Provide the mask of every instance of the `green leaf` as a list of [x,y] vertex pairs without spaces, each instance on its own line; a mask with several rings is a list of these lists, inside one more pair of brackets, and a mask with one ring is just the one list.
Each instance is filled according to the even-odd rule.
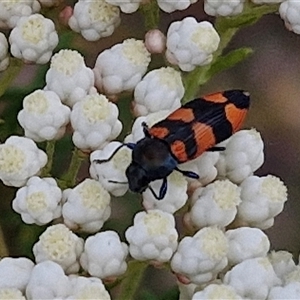
[[208,80],[212,77],[218,73],[233,67],[234,66],[244,60],[250,55],[253,53],[253,49],[246,47],[242,48],[241,48],[234,50],[223,56],[218,57],[214,63],[212,64],[210,68],[206,74],[207,80]]

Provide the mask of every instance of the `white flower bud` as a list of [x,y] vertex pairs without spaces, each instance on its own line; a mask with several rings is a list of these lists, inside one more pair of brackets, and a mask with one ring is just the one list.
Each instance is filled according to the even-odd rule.
[[238,294],[245,298],[256,299],[266,299],[267,296],[271,288],[276,285],[280,284],[280,280],[276,275],[267,257],[262,258],[260,257],[245,260],[235,266],[228,272],[225,275],[223,282],[231,286],[235,289]]
[[37,90],[24,98],[23,103],[23,108],[18,115],[18,121],[25,131],[25,135],[37,142],[48,140],[59,139],[65,134],[66,126],[69,122],[70,112],[70,108],[62,104],[57,94],[51,91]]
[[73,14],[68,23],[71,29],[75,31],[80,33],[86,40],[91,41],[95,41],[103,37],[106,37],[112,35],[115,29],[120,23],[121,20],[119,15],[120,13],[119,8],[108,3],[109,2],[104,0],[90,1],[80,0],[75,4]]
[[251,176],[244,180],[241,185],[241,197],[242,201],[239,206],[237,216],[238,220],[244,224],[262,229],[266,229],[273,226],[275,216],[279,214],[283,209],[285,200],[287,202],[287,189],[283,182],[279,178],[272,175],[270,175],[263,177]]
[[216,165],[218,172],[218,176],[222,178],[225,177],[229,179],[233,182],[239,184],[246,178],[250,176],[263,164],[264,160],[264,155],[263,150],[264,146],[262,141],[261,136],[254,128],[250,130],[243,130],[239,131],[232,136],[228,139],[220,144],[218,145],[226,147],[225,151],[220,152],[220,156],[219,160]]
[[24,292],[29,280],[31,272],[35,264],[30,260],[24,257],[17,258],[5,257],[0,260],[0,288],[10,288],[17,289]]
[[102,228],[104,222],[109,218],[111,213],[110,200],[110,195],[102,186],[99,182],[88,178],[72,189],[68,189],[63,192],[63,198],[65,203],[63,204],[62,213],[64,219],[64,223],[71,229],[94,233]]
[[267,298],[267,300],[272,300],[285,299],[285,300],[289,299],[291,300],[300,299],[300,282],[293,282],[283,286],[276,286],[271,288],[269,294]]
[[158,29],[152,29],[147,32],[145,36],[145,45],[148,51],[153,54],[158,53],[163,53],[166,47],[166,36]]
[[63,224],[57,224],[49,227],[40,235],[39,240],[33,247],[33,252],[37,263],[49,260],[53,261],[59,264],[64,270],[67,274],[74,273],[78,272],[79,268],[79,257],[83,250],[83,239],[79,237],[73,233]]
[[274,270],[277,276],[283,281],[286,276],[293,271],[296,270],[296,265],[293,259],[293,254],[286,251],[272,251],[268,254],[268,258],[273,267]]
[[233,16],[239,14],[243,11],[244,5],[245,0],[229,0],[231,1],[225,0],[218,0],[220,1],[212,0],[205,0],[204,3],[204,10],[208,15],[215,16]]
[[193,160],[179,165],[180,170],[191,171],[199,175],[199,179],[195,180],[188,177],[186,177],[187,180],[191,185],[199,183],[202,187],[212,182],[217,176],[218,170],[217,172],[216,164],[219,159],[220,154],[218,151],[212,152],[207,151],[202,154],[197,158]]
[[9,41],[11,46],[11,54],[16,57],[30,63],[44,64],[48,62],[52,56],[52,52],[58,43],[58,35],[55,29],[53,21],[44,17],[43,15],[37,14],[21,17],[17,24],[13,29],[9,37]]
[[107,231],[101,232],[93,236],[89,236],[86,241],[84,247],[84,251],[80,259],[81,267],[91,275],[103,279],[118,276],[123,274],[126,272],[127,268],[126,258],[128,254],[128,247],[125,243],[121,242],[119,237],[117,233],[113,231]]
[[237,293],[233,287],[223,284],[211,284],[207,286],[201,291],[196,292],[193,296],[191,300],[212,300],[210,299],[219,300],[225,299],[236,300],[243,300],[243,298],[237,294]]
[[150,127],[162,120],[166,118],[171,112],[172,111],[165,110],[164,111],[160,111],[153,113],[151,113],[145,116],[138,117],[133,124],[131,134],[127,135],[124,141],[127,143],[130,142],[136,143],[137,142],[141,139],[145,137],[142,124],[144,122],[146,123],[148,127]]
[[228,254],[228,261],[230,265],[234,265],[239,263],[247,259],[252,258],[261,257],[265,257],[270,248],[270,242],[267,236],[264,232],[257,228],[242,227],[235,229],[226,231],[225,234],[228,240],[229,247]]
[[177,249],[171,261],[171,267],[180,281],[187,283],[191,282],[199,285],[213,280],[221,270],[225,268],[227,264],[227,259],[228,243],[224,234],[221,230],[214,227],[205,227],[197,232],[193,237],[184,237],[180,242]]
[[300,34],[300,2],[292,0],[286,0],[281,3],[279,10],[280,16],[283,20],[287,29],[292,31],[296,33],[296,34]]
[[114,6],[119,6],[122,12],[125,13],[132,13],[138,10],[139,6],[142,1],[143,0],[120,0],[106,0],[104,1]]
[[122,129],[122,124],[118,119],[119,112],[117,106],[111,102],[103,95],[97,94],[88,95],[79,102],[74,105],[71,114],[71,123],[74,130],[73,136],[72,138],[75,145],[79,148],[84,150],[89,149],[96,150],[104,147],[110,141],[116,138],[120,133]]
[[124,184],[127,182],[127,178],[125,172],[132,159],[131,156],[131,150],[125,146],[121,149],[108,161],[100,164],[93,161],[98,160],[103,160],[109,158],[116,149],[122,145],[120,142],[115,141],[108,144],[101,150],[97,150],[91,153],[90,158],[91,165],[90,166],[90,173],[91,177],[99,181],[108,192],[115,196],[122,196],[127,192],[128,188],[128,184]]
[[169,261],[177,247],[178,234],[175,228],[175,219],[171,214],[158,210],[149,210],[151,211],[137,213],[134,218],[134,225],[128,228],[125,233],[126,238],[129,243],[129,250],[132,257],[138,260],[154,260],[160,262],[165,262]]
[[24,185],[30,177],[38,174],[42,168],[46,165],[47,161],[47,156],[42,150],[38,149],[35,143],[31,139],[24,137],[10,136],[5,143],[0,145],[0,178],[5,185],[19,187]]
[[17,24],[17,23],[22,16],[29,16],[34,13],[38,12],[40,9],[40,5],[38,1],[36,0],[6,0],[4,1],[0,1],[0,27],[9,28],[14,28]]
[[32,271],[29,282],[26,289],[26,298],[31,300],[46,299],[56,299],[58,298],[63,299],[70,295],[71,290],[71,286],[70,282],[68,278],[64,273],[62,267],[58,264],[52,261],[48,260],[35,265]]
[[141,40],[129,39],[115,45],[112,48],[104,50],[97,58],[94,70],[97,88],[107,94],[116,94],[128,90],[130,91],[134,89],[145,73],[150,62],[150,54]]
[[4,34],[0,32],[0,72],[6,70],[9,64],[8,46],[8,43],[6,38]]
[[54,55],[51,59],[51,64],[49,69],[46,74],[46,84],[45,90],[49,90],[53,91],[58,95],[62,102],[72,107],[75,103],[80,101],[88,94],[94,90],[94,76],[93,72],[90,68],[86,67],[83,56],[78,52],[74,50],[64,49]]
[[15,288],[0,288],[0,299],[3,300],[26,300],[26,299],[23,295],[21,291]]
[[187,72],[192,71],[195,67],[209,64],[213,58],[213,54],[219,46],[220,38],[212,24],[206,21],[201,22],[197,22],[195,18],[191,17],[187,17],[180,21],[173,22],[170,26],[167,33],[167,46],[166,57],[170,63],[178,65],[180,69]]
[[192,196],[192,204],[190,212],[188,213],[188,217],[194,226],[199,229],[206,226],[210,226],[217,225],[221,227],[224,227],[230,224],[234,219],[236,215],[237,211],[237,205],[241,202],[240,195],[240,188],[235,185],[228,180],[220,181],[219,180],[214,182],[203,188],[201,187],[195,190]]
[[13,209],[17,212],[21,214],[22,219],[24,223],[31,224],[44,225],[61,216],[61,204],[62,192],[53,178],[41,178],[34,176],[29,179],[25,186],[21,188],[17,191],[16,196],[12,203]]
[[284,276],[283,284],[284,283],[286,285],[290,283],[296,282],[300,282],[300,265],[298,264],[293,270]]
[[179,1],[161,0],[157,0],[157,3],[161,10],[162,10],[168,13],[174,12],[176,10],[183,10],[187,9],[190,5],[197,2],[199,0],[183,0]]
[[111,298],[104,285],[101,280],[101,279],[94,277],[87,277],[71,275],[69,277],[71,285],[72,285],[72,291],[71,296],[65,299],[67,300],[86,299],[86,300],[90,299],[97,300],[111,300]]
[[181,73],[170,67],[164,67],[162,68],[153,70],[146,74],[144,78],[138,83],[134,91],[134,96],[133,109],[136,116],[147,115],[150,113],[157,112],[162,110],[166,110],[173,111],[181,106],[181,102],[180,101],[184,94],[184,88],[180,74]]
[[[143,205],[146,210],[154,209],[158,209],[172,214],[184,206],[188,198],[187,191],[187,182],[184,176],[180,173],[174,170],[167,178],[167,189],[166,194],[163,199],[160,200],[156,199],[149,188],[144,191],[142,195],[143,197]],[[159,195],[159,192],[162,185],[162,180],[155,180],[149,184],[156,194]]]

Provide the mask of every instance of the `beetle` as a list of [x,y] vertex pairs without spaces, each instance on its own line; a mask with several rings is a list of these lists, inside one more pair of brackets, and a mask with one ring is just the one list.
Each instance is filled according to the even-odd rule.
[[[206,151],[223,151],[226,147],[219,147],[215,145],[225,140],[241,128],[250,104],[250,100],[249,93],[242,90],[229,90],[227,91],[219,92],[195,99],[185,104],[173,112],[163,120],[155,124],[150,129],[145,122],[142,124],[145,137],[140,140],[136,143],[125,143],[116,149],[108,159],[100,160],[93,160],[97,163],[102,163],[110,160],[121,147],[126,146],[132,150],[132,160],[126,171],[126,176],[128,180],[129,188],[132,192],[142,193],[148,188],[150,189],[155,198],[159,200],[163,199],[167,191],[167,177],[173,170],[177,170],[187,177],[198,179],[198,174],[190,171],[185,171],[178,168],[179,164],[195,159]],[[163,181],[158,196],[149,184],[153,181],[161,178]]]

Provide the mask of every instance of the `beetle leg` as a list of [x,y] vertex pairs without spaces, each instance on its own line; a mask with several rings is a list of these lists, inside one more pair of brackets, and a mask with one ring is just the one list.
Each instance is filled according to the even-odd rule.
[[181,170],[176,167],[175,170],[183,174],[184,176],[195,179],[199,179],[199,175],[196,173],[191,171],[187,171]]
[[167,177],[163,178],[163,181],[161,187],[159,191],[159,195],[156,194],[156,193],[150,185],[148,187],[152,194],[157,200],[161,200],[165,197],[167,190],[167,178],[165,178]]
[[134,143],[125,143],[123,144],[122,144],[113,151],[113,153],[108,157],[110,158],[104,159],[96,159],[92,161],[96,163],[98,164],[103,163],[110,161],[113,157],[119,150],[125,146],[132,150],[133,150],[136,144]]
[[227,148],[223,147],[216,146],[212,147],[206,150],[207,151],[213,151],[211,152],[218,151],[223,151]]
[[142,122],[143,131],[146,137],[151,137],[149,133],[149,128],[147,124],[145,123],[147,122]]

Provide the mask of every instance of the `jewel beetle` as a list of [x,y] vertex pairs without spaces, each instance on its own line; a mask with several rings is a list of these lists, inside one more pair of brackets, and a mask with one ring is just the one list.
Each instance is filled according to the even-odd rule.
[[[121,147],[126,146],[132,150],[132,160],[126,171],[126,176],[128,180],[129,188],[132,192],[142,193],[148,188],[150,189],[155,198],[159,200],[163,199],[167,191],[167,177],[173,170],[177,170],[187,177],[198,179],[200,177],[195,172],[180,170],[179,164],[195,159],[206,151],[222,151],[226,149],[215,145],[227,139],[234,133],[240,129],[244,120],[249,107],[250,101],[249,93],[242,90],[229,90],[227,91],[219,92],[195,99],[185,104],[173,112],[163,120],[155,124],[149,128],[146,123],[142,124],[145,137],[140,140],[136,143],[125,143],[116,149],[108,159],[102,160],[95,160],[96,163],[102,163],[110,160]],[[163,180],[158,195],[149,184],[153,181],[159,179]]]

